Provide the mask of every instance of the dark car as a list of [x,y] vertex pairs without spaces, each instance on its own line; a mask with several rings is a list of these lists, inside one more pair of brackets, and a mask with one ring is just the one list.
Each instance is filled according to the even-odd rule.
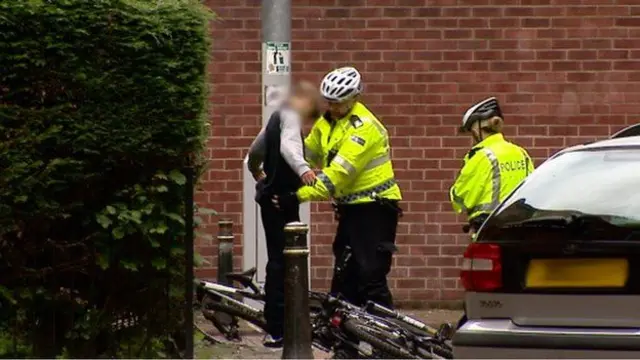
[[576,358],[640,358],[640,136],[632,136],[640,127],[636,127],[611,139],[565,149],[542,164],[491,214],[478,233],[477,240],[468,247],[465,253],[461,280],[466,291],[465,304],[468,320],[453,337],[454,358],[537,358],[541,359]]

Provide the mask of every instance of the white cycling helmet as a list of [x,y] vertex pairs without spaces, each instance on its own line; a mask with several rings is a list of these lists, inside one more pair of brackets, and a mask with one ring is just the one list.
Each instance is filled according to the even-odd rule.
[[361,76],[357,69],[353,67],[342,67],[329,72],[322,80],[320,88],[322,96],[329,101],[341,102],[350,98],[360,93],[362,90]]

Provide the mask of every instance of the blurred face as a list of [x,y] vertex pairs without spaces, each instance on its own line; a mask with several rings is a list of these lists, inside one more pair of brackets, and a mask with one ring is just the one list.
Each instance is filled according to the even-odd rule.
[[296,94],[289,99],[289,103],[290,107],[297,111],[305,121],[310,121],[315,120],[315,117],[317,117],[317,103],[313,96],[302,94]]
[[350,112],[356,101],[356,98],[352,98],[342,102],[334,102],[328,101],[328,110],[330,114],[333,119],[339,119],[344,117]]

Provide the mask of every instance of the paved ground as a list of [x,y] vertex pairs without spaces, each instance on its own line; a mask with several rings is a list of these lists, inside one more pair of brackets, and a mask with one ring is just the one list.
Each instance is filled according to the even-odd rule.
[[[199,327],[221,342],[213,344],[206,340],[201,340],[197,342],[195,352],[198,359],[281,359],[281,350],[265,348],[261,343],[263,334],[258,333],[253,329],[247,326],[243,326],[243,331],[245,334],[241,342],[235,343],[225,342],[207,321],[199,315],[196,320]],[[453,310],[437,310],[411,310],[403,311],[403,313],[413,316],[421,320],[430,325],[437,326],[441,323],[446,322],[454,323],[461,317],[461,311]],[[314,357],[317,359],[328,359],[330,355],[321,351],[314,349]]]

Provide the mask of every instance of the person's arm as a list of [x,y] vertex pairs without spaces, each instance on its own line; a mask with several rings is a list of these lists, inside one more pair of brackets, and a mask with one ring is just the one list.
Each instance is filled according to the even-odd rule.
[[265,129],[263,128],[258,134],[250,146],[248,153],[248,160],[247,164],[248,168],[251,173],[256,179],[262,172],[262,165],[266,152],[266,140]]
[[456,213],[467,213],[481,203],[484,186],[492,186],[489,180],[489,176],[491,169],[491,165],[487,157],[481,151],[477,151],[470,159],[466,159],[462,168],[457,178],[451,187],[449,193],[452,206]]
[[336,192],[349,186],[354,179],[360,174],[372,158],[374,152],[369,150],[381,145],[385,138],[371,120],[366,120],[361,123],[347,140],[342,145],[328,167],[324,168],[321,173],[317,175],[318,181],[312,186],[304,186],[297,191],[297,196],[300,202],[327,199],[334,196]]
[[280,122],[281,131],[280,152],[287,163],[300,177],[304,174],[311,170],[309,164],[305,161],[304,154],[304,147],[301,132],[301,120],[299,114],[292,110],[286,109],[288,110],[282,110],[280,114],[281,121]]

